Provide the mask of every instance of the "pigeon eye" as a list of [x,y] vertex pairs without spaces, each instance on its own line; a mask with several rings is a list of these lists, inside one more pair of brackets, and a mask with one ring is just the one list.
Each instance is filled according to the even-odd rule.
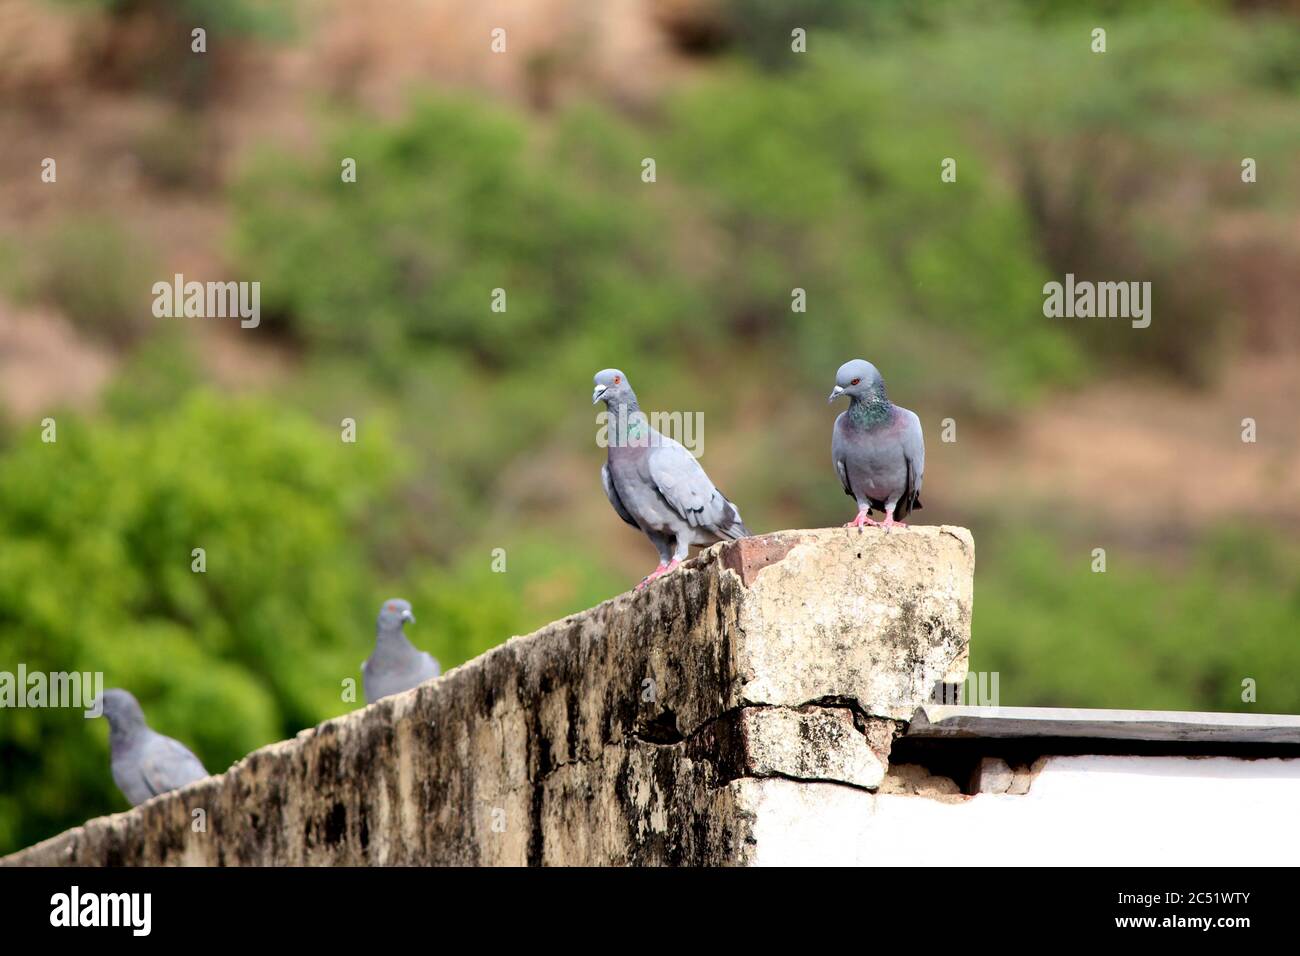
[[621,376],[615,376],[613,380],[614,385],[620,384],[621,380]]
[[859,384],[860,384],[861,379],[859,378],[855,378],[850,382],[851,386],[855,386]]

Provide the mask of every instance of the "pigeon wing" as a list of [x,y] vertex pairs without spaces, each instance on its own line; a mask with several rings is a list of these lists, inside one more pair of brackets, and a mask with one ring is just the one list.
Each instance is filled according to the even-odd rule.
[[639,526],[622,501],[611,480],[608,463],[602,465],[601,474],[602,482],[606,495],[617,514],[627,523],[635,528]]
[[718,491],[693,455],[677,442],[655,432],[658,443],[651,448],[648,457],[649,476],[660,494],[673,510],[693,527],[705,528],[722,537],[735,538],[748,536],[736,507]]
[[[902,433],[901,440],[906,468],[906,486],[897,511],[902,511],[895,517],[904,518],[912,509],[919,509],[923,507],[919,497],[924,473],[924,442],[922,428],[918,417],[911,410],[899,409],[909,420]],[[905,511],[902,507],[904,501],[907,506]]]
[[159,735],[154,740],[140,763],[140,771],[146,785],[154,796],[208,776],[207,772],[197,757],[186,746],[171,738]]
[[840,421],[845,413],[841,413],[837,418],[833,430],[832,453],[836,471],[846,495],[856,498],[848,475],[846,459],[847,458],[846,439],[841,430]]

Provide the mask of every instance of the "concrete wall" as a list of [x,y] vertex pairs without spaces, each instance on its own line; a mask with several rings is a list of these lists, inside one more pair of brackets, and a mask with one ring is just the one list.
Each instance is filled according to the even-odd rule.
[[884,780],[896,720],[907,718],[936,684],[965,678],[971,614],[974,551],[970,533],[957,527],[918,527],[894,531],[839,529],[783,532],[714,547],[673,575],[506,644],[420,687],[255,752],[224,773],[115,816],[97,819],[3,860],[9,864],[740,864],[808,859],[837,850],[838,837],[824,827],[842,810],[878,799],[871,789],[897,785]]

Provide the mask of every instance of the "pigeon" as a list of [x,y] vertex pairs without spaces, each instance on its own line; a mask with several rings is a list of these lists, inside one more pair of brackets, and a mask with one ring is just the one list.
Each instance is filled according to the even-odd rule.
[[660,555],[659,565],[638,585],[638,589],[678,567],[692,545],[701,546],[750,536],[737,508],[713,484],[692,454],[676,441],[651,428],[625,375],[618,369],[604,369],[595,375],[592,403],[604,401],[608,410],[608,459],[600,471],[605,492],[618,517],[645,533]]
[[411,644],[403,630],[405,622],[415,622],[410,603],[402,599],[392,599],[385,602],[378,615],[375,650],[361,666],[367,703],[372,703],[385,697],[411,689],[423,682],[440,675],[440,664],[429,653],[420,651]]
[[124,690],[115,688],[104,691],[102,699],[103,713],[109,722],[110,732],[111,771],[114,781],[132,806],[136,806],[162,793],[177,789],[209,775],[197,756],[177,740],[158,733],[148,727],[142,709],[133,695]]
[[[837,417],[833,430],[832,451],[835,468],[846,493],[858,503],[858,515],[845,527],[881,526],[888,530],[895,526],[905,527],[902,521],[912,510],[921,508],[920,493],[924,469],[924,441],[919,417],[910,410],[891,404],[879,371],[868,361],[857,359],[840,366],[828,403],[844,395],[850,396],[850,407]],[[883,524],[872,520],[869,514],[873,509],[885,513]]]

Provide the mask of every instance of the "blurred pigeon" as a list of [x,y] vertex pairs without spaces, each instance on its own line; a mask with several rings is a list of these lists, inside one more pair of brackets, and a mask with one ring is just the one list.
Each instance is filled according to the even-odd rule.
[[625,375],[618,368],[597,372],[592,402],[604,401],[610,413],[609,422],[608,462],[602,467],[602,484],[615,511],[626,523],[640,529],[652,541],[660,556],[659,566],[639,584],[638,588],[677,567],[687,557],[691,545],[706,546],[722,540],[748,537],[750,533],[743,523],[737,508],[717,490],[693,455],[679,443],[651,428]]
[[832,447],[834,465],[846,493],[857,500],[858,515],[848,526],[878,525],[869,515],[872,509],[885,513],[884,527],[903,526],[902,521],[911,511],[923,507],[919,497],[924,469],[924,443],[920,421],[912,411],[892,404],[887,395],[882,377],[871,363],[858,359],[840,366],[828,403],[844,395],[850,396],[850,407],[838,416],[834,425]]
[[209,775],[197,757],[177,740],[158,733],[148,727],[142,709],[133,694],[117,688],[103,691],[103,713],[109,722],[112,777],[122,793],[134,807],[162,793],[179,788]]
[[415,622],[410,603],[402,599],[391,599],[382,605],[377,621],[376,647],[373,653],[361,666],[367,703],[372,703],[387,696],[408,690],[427,680],[440,675],[440,664],[429,653],[420,651],[410,643],[403,630],[405,621]]

